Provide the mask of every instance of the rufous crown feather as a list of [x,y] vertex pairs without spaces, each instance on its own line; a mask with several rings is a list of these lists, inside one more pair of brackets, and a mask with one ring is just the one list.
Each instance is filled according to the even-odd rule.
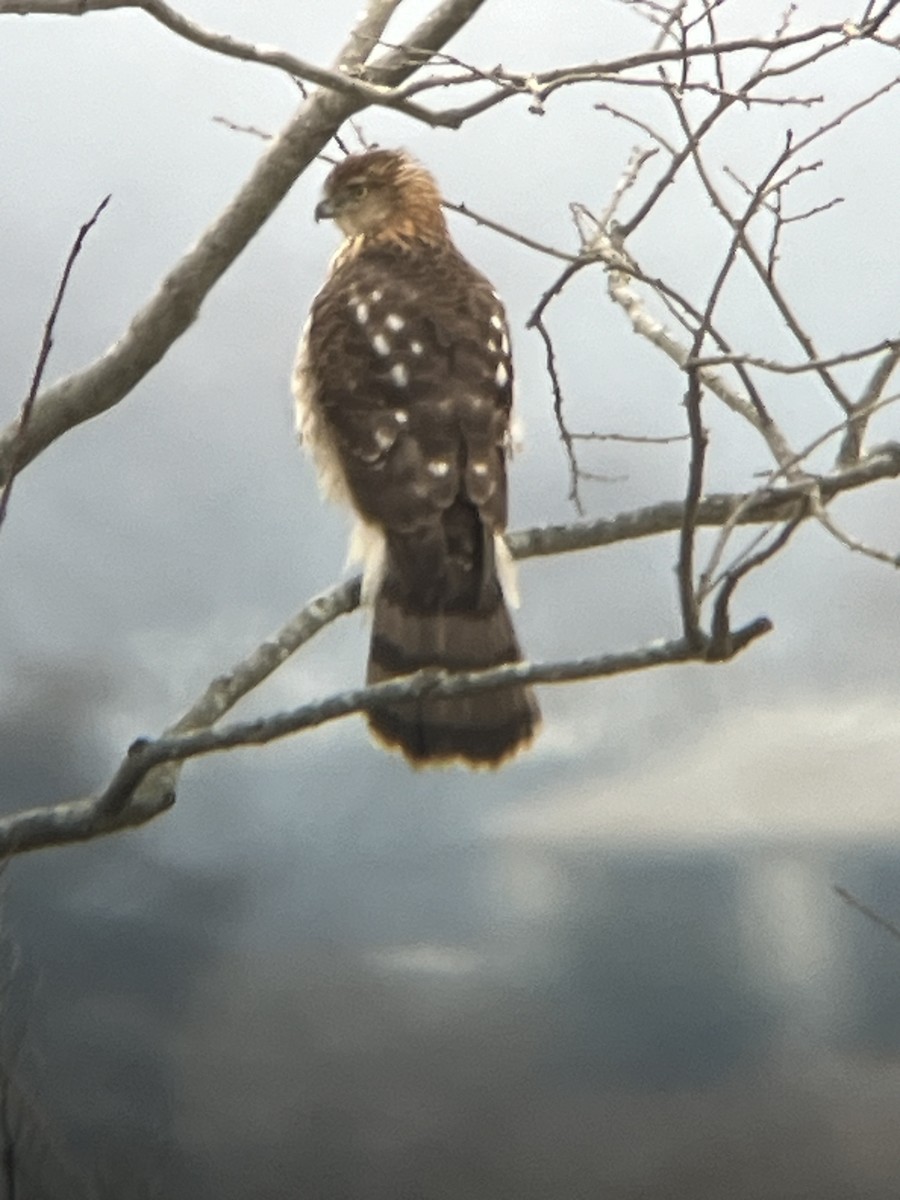
[[441,196],[434,178],[424,167],[403,151],[377,149],[348,157],[333,169],[324,184],[323,197],[315,211],[316,219],[333,219],[348,239],[361,239],[368,243],[379,242],[411,243],[416,242],[437,243],[449,237],[441,206]]

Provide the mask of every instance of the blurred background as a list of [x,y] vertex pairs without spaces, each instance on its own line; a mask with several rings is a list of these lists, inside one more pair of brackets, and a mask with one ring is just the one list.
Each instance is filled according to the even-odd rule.
[[[888,919],[900,919],[897,577],[811,526],[737,594],[736,621],[769,615],[775,631],[726,666],[673,668],[541,691],[546,727],[533,751],[495,774],[417,773],[372,745],[356,717],[267,748],[201,760],[185,768],[176,808],[142,830],[14,861],[3,874],[1,1130],[17,1134],[21,1196],[464,1200],[559,1197],[888,1199],[900,1172],[900,942],[834,893],[840,885]],[[311,216],[328,165],[314,164],[205,303],[199,320],[123,404],[57,442],[18,479],[0,542],[0,796],[9,811],[98,789],[134,736],[160,732],[219,674],[342,574],[347,521],[323,505],[292,431],[288,381],[298,332],[337,238]],[[57,328],[49,379],[86,365],[116,339],[174,261],[222,209],[264,149],[258,138],[226,129],[215,117],[276,132],[296,107],[296,86],[276,71],[226,60],[178,40],[138,10],[70,18],[6,17],[0,23],[2,419],[12,419],[26,391],[60,271],[77,229],[108,191],[113,199],[80,256]],[[603,209],[639,133],[594,108],[616,100],[672,134],[676,118],[660,98],[597,85],[557,92],[541,117],[510,101],[452,134],[379,109],[360,118],[369,140],[406,146],[436,172],[446,196],[569,252],[578,249],[568,203]],[[891,139],[900,111],[891,92],[815,146],[825,164],[797,184],[797,209],[843,196],[843,203],[786,231],[782,283],[825,354],[896,336],[900,251],[893,232],[900,182]],[[523,563],[518,627],[527,652],[538,661],[625,649],[679,633],[673,537]],[[585,271],[549,314],[572,429],[660,436],[684,432],[683,377],[656,349],[634,336],[597,271]],[[540,339],[524,323],[561,264],[453,216],[455,239],[495,283],[510,307],[525,446],[512,471],[512,527],[575,520]],[[609,0],[491,0],[449,48],[464,61],[531,71],[645,50],[653,32],[634,7]],[[736,109],[710,144],[710,163],[760,177],[792,127],[801,137],[897,74],[897,51],[862,45],[806,69],[795,91],[826,96],[822,105]],[[696,184],[685,180],[631,246],[644,268],[704,300],[728,241]],[[359,4],[192,0],[184,12],[211,28],[330,63]],[[605,515],[684,495],[687,446],[585,443],[582,466],[609,479],[581,485],[588,515]],[[365,662],[366,624],[357,613],[332,625],[237,711],[270,713],[358,682]],[[768,463],[762,442],[711,400],[709,490],[743,490]],[[723,301],[723,323],[741,350],[798,358],[751,279],[741,277]],[[800,445],[838,419],[808,376],[777,377],[766,397]],[[900,543],[896,486],[879,483],[836,506],[844,525],[892,553]],[[784,5],[720,6],[722,36],[770,36]],[[838,3],[800,3],[796,27],[849,17]],[[429,5],[406,0],[396,26],[398,38]],[[890,407],[872,427],[873,441],[897,436]],[[854,364],[839,375],[851,387],[868,373]]]

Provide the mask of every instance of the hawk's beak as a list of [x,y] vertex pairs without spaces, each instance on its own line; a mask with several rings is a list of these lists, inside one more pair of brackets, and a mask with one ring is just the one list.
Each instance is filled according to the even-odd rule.
[[325,198],[318,203],[314,211],[314,217],[317,222],[323,219],[332,219],[335,215],[335,208],[332,199]]

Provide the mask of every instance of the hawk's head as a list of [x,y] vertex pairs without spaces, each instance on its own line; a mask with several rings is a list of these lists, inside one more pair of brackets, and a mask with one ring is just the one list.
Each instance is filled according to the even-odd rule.
[[333,219],[347,237],[374,240],[410,241],[415,240],[435,241],[447,236],[437,185],[428,171],[403,151],[379,149],[348,157],[334,168],[325,182],[322,199],[315,209],[315,219]]

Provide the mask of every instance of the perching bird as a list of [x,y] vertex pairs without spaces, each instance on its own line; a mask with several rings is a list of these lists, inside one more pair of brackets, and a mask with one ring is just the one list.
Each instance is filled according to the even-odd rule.
[[[365,560],[363,598],[375,606],[367,678],[372,684],[429,667],[455,671],[480,670],[522,658],[500,583],[512,571],[502,535],[507,519],[507,465],[513,370],[504,308],[489,282],[460,254],[449,236],[435,179],[405,152],[379,149],[348,157],[329,174],[315,217],[334,219],[345,237],[311,311],[300,345],[293,383],[301,437],[313,454],[326,495],[350,504],[359,519],[356,550]],[[459,759],[472,766],[497,765],[533,740],[540,714],[530,688],[515,685],[476,694],[396,702],[369,715],[369,726],[382,741],[399,749],[417,766]]]

